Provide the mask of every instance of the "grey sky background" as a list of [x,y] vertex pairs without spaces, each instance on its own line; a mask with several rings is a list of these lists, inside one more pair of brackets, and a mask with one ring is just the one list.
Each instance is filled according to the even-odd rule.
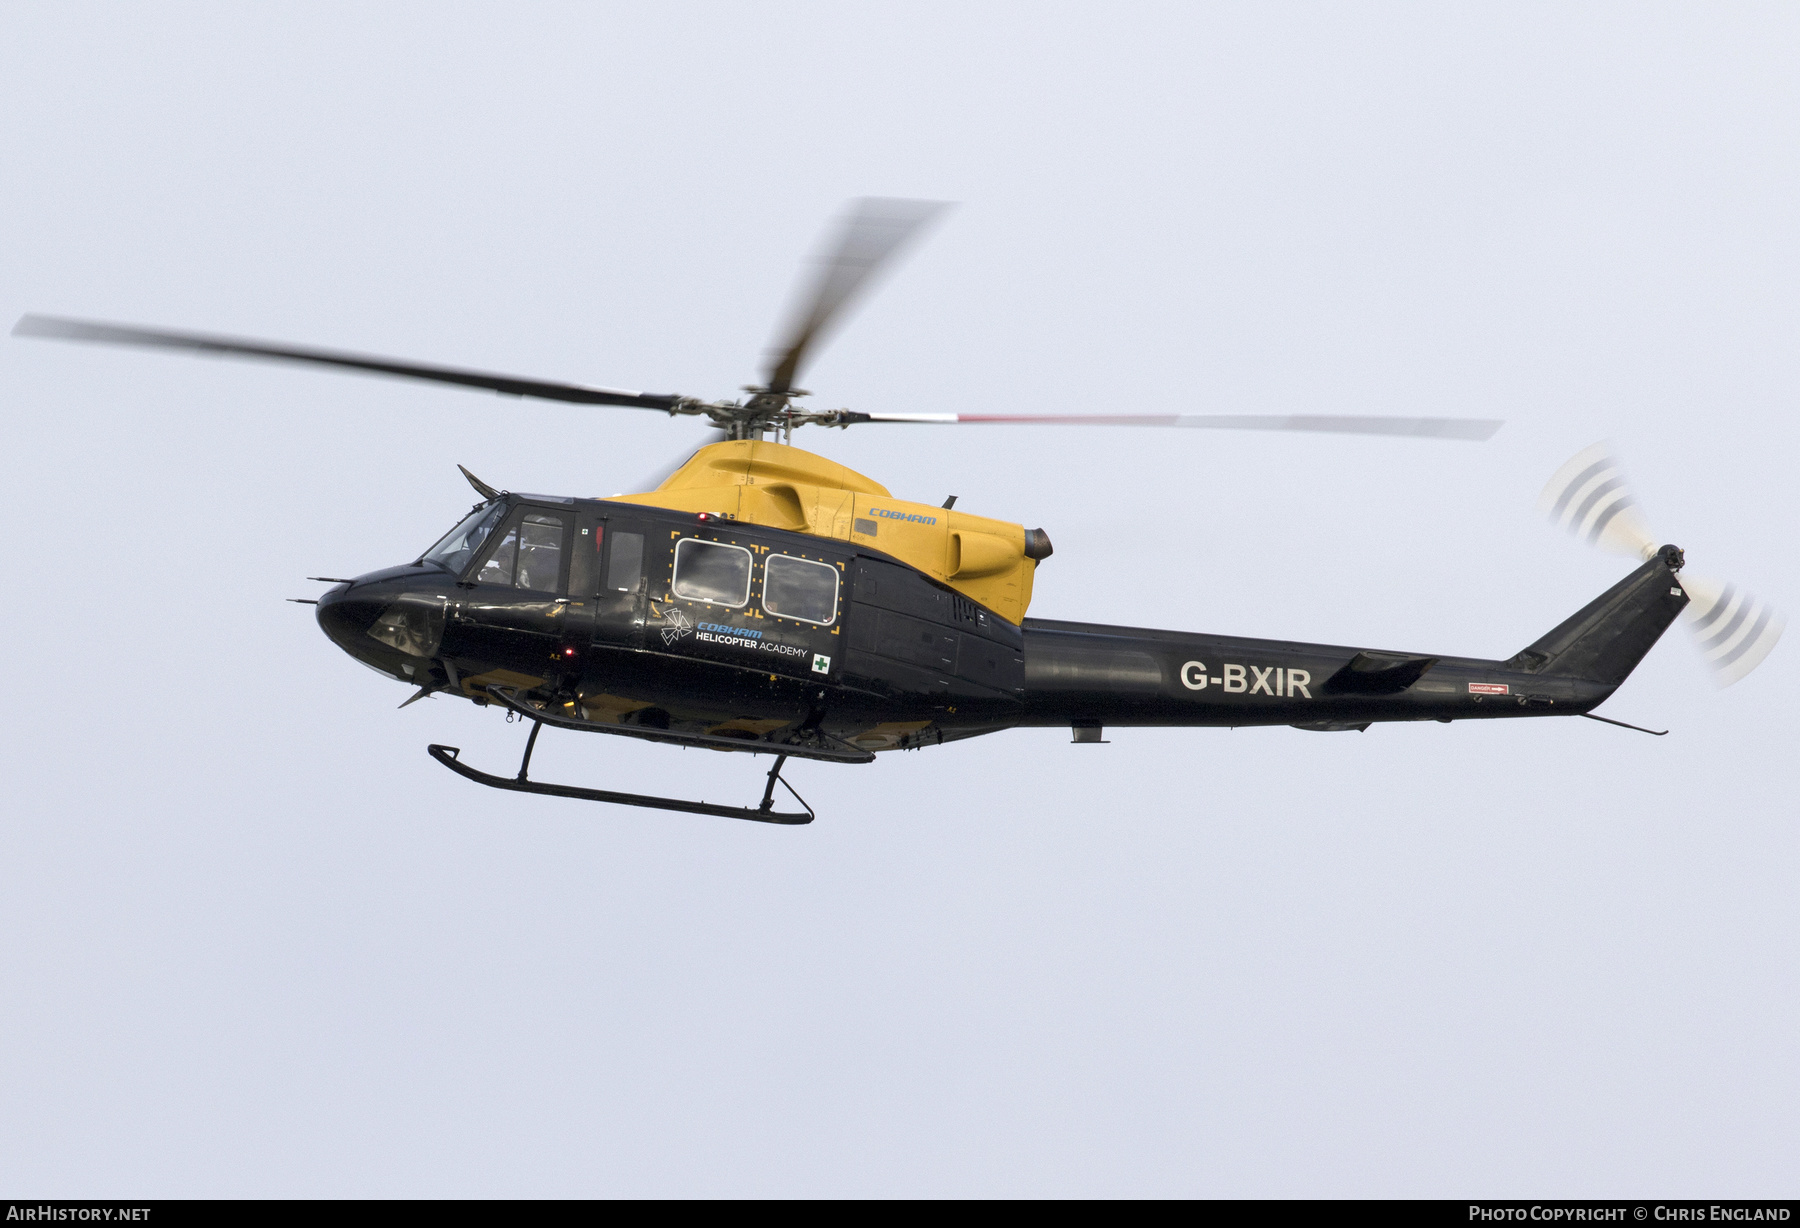
[[[1111,746],[1071,748],[1066,731],[1015,732],[858,768],[800,764],[792,777],[823,817],[797,831],[492,793],[430,763],[431,740],[497,771],[517,761],[521,727],[445,698],[394,711],[406,692],[338,653],[290,596],[418,554],[471,502],[456,462],[508,488],[602,495],[629,488],[706,437],[692,423],[345,376],[6,339],[0,343],[10,575],[0,613],[13,683],[0,726],[0,1190],[16,1195],[1793,1195],[1800,1149],[1794,642],[1720,694],[1677,627],[1603,712],[1674,731],[1664,740],[1576,721],[1375,727],[1365,734],[1115,730]],[[753,377],[806,254],[846,197],[895,194],[961,202],[812,367],[816,404],[894,411],[1445,414],[1509,420],[1487,445],[1129,430],[867,428],[795,437],[897,492],[1049,529],[1033,614],[1425,651],[1508,656],[1628,571],[1536,520],[1535,494],[1563,459],[1603,436],[1618,442],[1655,530],[1713,573],[1800,613],[1792,489],[1800,376],[1800,16],[1785,5],[1059,5],[7,6],[0,10],[0,317],[35,310],[230,332],[657,391],[723,396]],[[751,760],[548,733],[537,754],[545,778],[750,801],[760,780]]]

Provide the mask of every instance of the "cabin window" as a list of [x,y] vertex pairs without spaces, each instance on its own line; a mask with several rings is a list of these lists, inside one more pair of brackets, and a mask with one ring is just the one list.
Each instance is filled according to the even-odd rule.
[[676,545],[672,589],[673,595],[686,599],[736,607],[745,606],[748,601],[752,564],[751,552],[741,547],[685,537]]
[[774,553],[765,563],[762,605],[766,612],[777,616],[826,626],[834,621],[837,608],[839,577],[838,569],[830,564]]
[[614,531],[611,535],[611,551],[606,574],[605,589],[610,592],[627,593],[636,591],[641,573],[644,537],[640,532]]
[[579,518],[577,533],[572,543],[568,596],[576,600],[595,597],[600,588],[600,567],[605,525],[586,515]]
[[437,564],[458,575],[466,568],[474,555],[481,547],[505,511],[505,504],[496,502],[491,505],[478,507],[421,557],[421,561]]
[[560,573],[564,526],[563,516],[532,511],[523,513],[510,523],[502,540],[482,566],[477,577],[477,582],[551,593],[557,591]]

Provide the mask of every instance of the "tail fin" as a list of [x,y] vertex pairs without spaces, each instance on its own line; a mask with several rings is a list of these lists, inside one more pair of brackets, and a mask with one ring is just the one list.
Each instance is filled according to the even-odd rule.
[[1618,686],[1632,671],[1690,601],[1676,577],[1684,561],[1680,549],[1666,544],[1650,559],[1594,601],[1509,661],[1509,666],[1531,673],[1578,678],[1612,687]]

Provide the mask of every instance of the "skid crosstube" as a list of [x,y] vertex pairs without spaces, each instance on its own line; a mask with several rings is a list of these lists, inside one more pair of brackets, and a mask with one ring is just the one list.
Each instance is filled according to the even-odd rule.
[[[429,756],[463,777],[493,788],[600,802],[707,815],[783,825],[802,825],[811,823],[816,816],[806,802],[778,774],[787,756],[778,757],[775,767],[771,770],[763,801],[756,809],[530,781],[526,774],[531,752],[541,725],[534,725],[519,774],[516,778],[504,778],[480,771],[459,761],[460,748],[439,744],[428,745]],[[779,781],[805,808],[804,813],[779,812],[772,810],[774,785]]]

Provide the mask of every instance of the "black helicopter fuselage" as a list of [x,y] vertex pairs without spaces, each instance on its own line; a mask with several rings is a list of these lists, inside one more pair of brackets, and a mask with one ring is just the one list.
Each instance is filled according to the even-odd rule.
[[499,704],[554,725],[700,746],[865,762],[874,751],[922,747],[1018,726],[1069,726],[1078,741],[1096,741],[1103,726],[1291,726],[1320,731],[1355,729],[1377,722],[1582,714],[1609,696],[1688,601],[1677,579],[1680,551],[1666,548],[1531,648],[1503,661],[1031,619],[1017,625],[895,557],[862,545],[731,520],[628,503],[509,495],[477,507],[465,525],[484,517],[478,544],[343,582],[319,598],[318,621],[335,643],[376,670],[427,691]]
[[[819,343],[873,276],[943,211],[942,203],[868,198],[853,203],[826,247],[759,381],[727,401],[571,383],[288,343],[61,317],[24,316],[14,334],[354,371],[557,402],[705,418],[722,433],[650,491],[595,500],[503,494],[462,470],[485,502],[415,563],[339,582],[315,602],[320,626],[353,657],[416,689],[406,703],[443,693],[502,708],[531,722],[517,776],[495,777],[460,761],[458,748],[433,744],[427,752],[451,770],[490,787],[778,823],[810,822],[814,812],[775,812],[773,795],[788,757],[867,763],[879,751],[922,747],[1019,726],[1070,726],[1077,742],[1100,742],[1105,726],[1293,726],[1314,731],[1361,729],[1374,722],[1585,714],[1612,693],[1687,603],[1675,547],[1643,548],[1645,562],[1600,598],[1514,657],[1488,660],[1030,619],[1035,570],[1052,552],[1044,530],[895,496],[884,484],[790,443],[797,426],[1045,424],[1201,428],[1472,440],[1491,438],[1499,421],[1381,416],[906,412],[803,409],[797,382]],[[776,757],[760,805],[752,809],[530,781],[529,760],[544,725]],[[1597,541],[1604,529],[1641,551],[1619,513],[1630,504],[1614,465],[1585,453],[1560,475],[1556,516]],[[1774,611],[1726,590],[1706,600],[1708,658],[1737,677],[1760,661],[1781,633]]]

